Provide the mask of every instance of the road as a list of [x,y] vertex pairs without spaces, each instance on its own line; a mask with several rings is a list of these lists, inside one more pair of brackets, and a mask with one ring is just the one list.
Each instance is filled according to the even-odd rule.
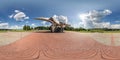
[[0,60],[120,60],[120,54],[119,49],[120,51],[120,46],[112,46],[100,43],[90,36],[90,33],[84,33],[72,32],[58,33],[42,32],[35,32],[33,33],[32,33],[13,43],[3,46],[0,47]]

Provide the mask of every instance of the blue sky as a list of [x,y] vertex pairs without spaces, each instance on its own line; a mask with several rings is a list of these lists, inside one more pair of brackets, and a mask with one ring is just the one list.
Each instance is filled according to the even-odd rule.
[[[61,15],[69,17],[68,18],[68,23],[72,25],[70,26],[77,27],[82,27],[84,24],[81,19],[80,15],[85,13],[89,13],[87,12],[95,10],[99,12],[100,11],[104,11],[106,9],[111,11],[112,13],[110,15],[104,16],[106,17],[99,19],[103,21],[98,23],[99,25],[99,23],[101,24],[105,24],[109,22],[109,27],[113,27],[120,28],[120,11],[119,13],[120,9],[119,7],[120,5],[120,1],[118,0],[0,0],[0,26],[2,29],[5,24],[8,28],[21,27],[23,25],[27,24],[32,26],[36,26],[47,25],[50,23],[42,24],[43,21],[40,21],[34,20],[34,18],[39,17],[50,17],[54,15],[59,15],[57,16]],[[29,19],[23,19],[25,20],[21,22],[17,21],[16,20],[16,19],[8,17],[11,16],[9,15],[15,14],[15,10],[19,10],[19,11],[24,13],[26,16],[24,17],[29,17]]]

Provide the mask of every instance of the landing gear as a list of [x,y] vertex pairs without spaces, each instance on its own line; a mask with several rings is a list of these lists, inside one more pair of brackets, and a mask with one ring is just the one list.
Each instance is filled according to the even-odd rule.
[[56,27],[58,26],[54,27],[56,26],[50,26],[50,30],[52,33],[57,32],[61,32],[61,34],[64,30],[64,28],[60,27]]
[[55,32],[55,26],[50,26],[50,30],[52,33]]

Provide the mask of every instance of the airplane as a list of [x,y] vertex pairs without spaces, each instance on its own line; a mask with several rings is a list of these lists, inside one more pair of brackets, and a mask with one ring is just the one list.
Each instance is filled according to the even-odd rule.
[[50,30],[52,33],[57,32],[64,32],[64,28],[67,26],[71,26],[69,24],[63,23],[56,20],[52,17],[48,18],[42,17],[38,17],[34,19],[37,20],[41,20],[49,22],[53,25],[50,26]]

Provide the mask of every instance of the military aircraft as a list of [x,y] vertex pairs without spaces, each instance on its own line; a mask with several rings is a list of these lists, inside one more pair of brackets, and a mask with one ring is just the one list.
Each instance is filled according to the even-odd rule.
[[42,17],[37,17],[39,18],[35,18],[35,20],[41,20],[49,22],[53,25],[50,26],[50,31],[53,32],[64,32],[64,28],[67,26],[71,26],[70,25],[62,22],[60,22],[56,20],[52,17],[48,18]]

